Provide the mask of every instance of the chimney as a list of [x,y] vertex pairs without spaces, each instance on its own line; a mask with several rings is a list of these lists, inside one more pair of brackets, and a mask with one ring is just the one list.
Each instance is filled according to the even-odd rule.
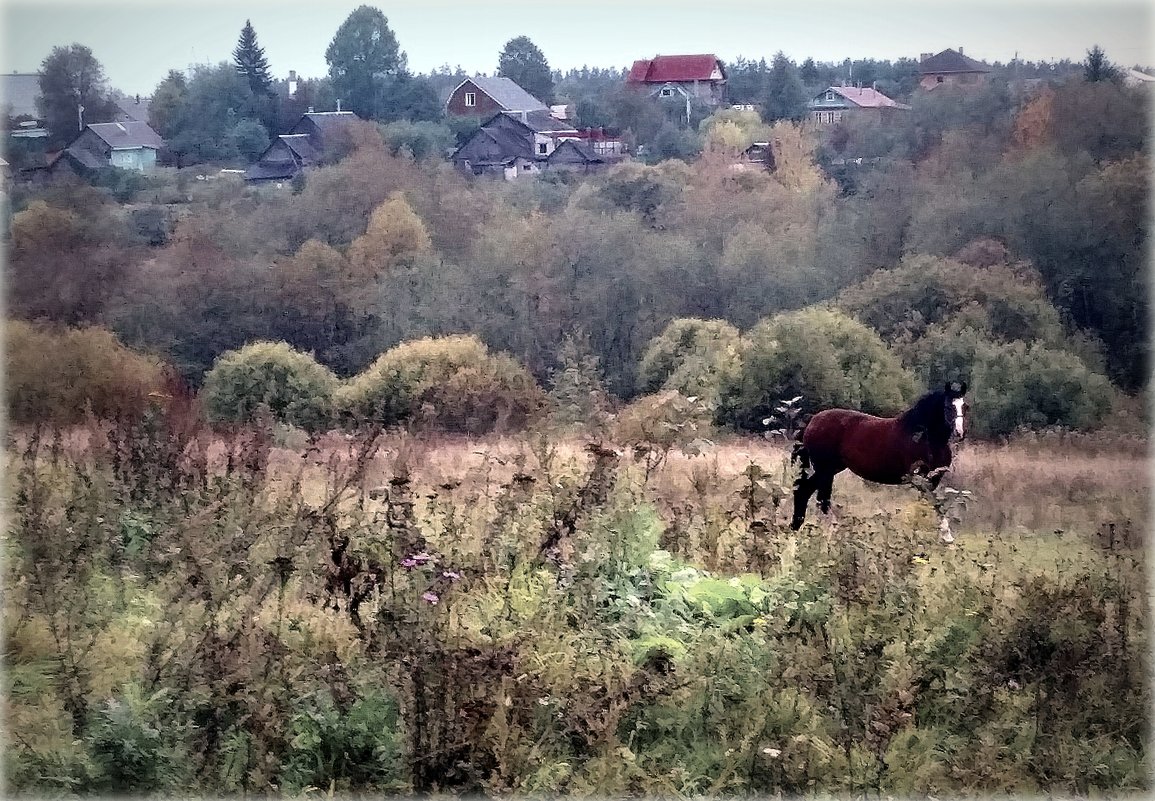
[[298,87],[297,75],[295,70],[290,70],[288,80],[288,94],[290,98],[295,97]]
[[135,103],[139,105],[141,101],[140,100],[140,96],[141,95],[137,94],[135,96]]
[[964,55],[964,51],[962,46],[960,46],[957,51],[960,55]]
[[314,111],[314,107],[309,105],[307,113],[311,113],[309,114],[315,113]]
[[341,100],[338,98],[336,101],[336,110],[339,114],[341,110]]
[[524,123],[528,123],[528,111],[522,110],[520,114],[521,121]]
[[933,53],[920,53],[920,63],[925,61],[932,57]]

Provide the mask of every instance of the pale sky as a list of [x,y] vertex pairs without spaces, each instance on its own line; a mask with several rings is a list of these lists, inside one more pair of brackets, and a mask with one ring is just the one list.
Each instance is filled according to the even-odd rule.
[[[1155,65],[1155,25],[1150,2],[1022,0],[963,2],[958,0],[802,2],[721,0],[589,0],[569,1],[484,0],[368,2],[385,13],[413,72],[427,72],[443,64],[460,65],[468,72],[495,72],[499,50],[512,37],[525,34],[541,48],[552,67],[628,67],[633,60],[658,54],[713,53],[723,59],[772,57],[779,49],[798,62],[810,56],[819,61],[866,58],[891,59],[962,47],[967,55],[988,62],[1012,60],[1016,53],[1025,60],[1082,60],[1094,44],[1102,46],[1110,60],[1123,66]],[[0,72],[35,72],[54,46],[78,43],[90,46],[113,87],[130,94],[148,95],[169,70],[230,59],[245,20],[250,18],[275,76],[284,78],[291,68],[303,77],[320,77],[328,72],[323,53],[337,29],[360,0],[207,0],[179,3],[163,0],[2,0],[3,47],[0,53]]]

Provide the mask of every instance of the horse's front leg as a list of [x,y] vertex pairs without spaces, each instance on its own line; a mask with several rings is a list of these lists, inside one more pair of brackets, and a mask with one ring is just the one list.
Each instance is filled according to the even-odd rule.
[[834,476],[834,473],[817,473],[815,476],[817,491],[817,501],[820,509],[823,514],[829,514]]

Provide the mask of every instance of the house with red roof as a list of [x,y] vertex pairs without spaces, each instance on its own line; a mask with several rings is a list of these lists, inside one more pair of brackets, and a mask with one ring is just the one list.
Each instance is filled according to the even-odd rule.
[[627,75],[627,86],[646,91],[649,96],[666,98],[678,96],[703,102],[711,106],[718,106],[726,101],[727,74],[722,61],[712,54],[656,56],[652,59],[636,60]]
[[948,49],[936,54],[924,53],[920,54],[919,72],[920,76],[920,88],[929,90],[945,84],[968,86],[978,85],[985,82],[991,70],[986,64],[965,56],[961,47],[957,50]]
[[860,119],[871,118],[881,120],[888,118],[893,111],[910,110],[910,106],[896,102],[873,88],[865,87],[831,86],[824,90],[809,101],[808,106],[811,118],[820,125],[829,125],[854,118]]

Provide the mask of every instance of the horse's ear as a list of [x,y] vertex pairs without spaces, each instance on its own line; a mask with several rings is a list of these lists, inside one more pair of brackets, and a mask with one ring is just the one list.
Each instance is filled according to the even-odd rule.
[[961,397],[966,394],[968,387],[966,382],[953,381],[947,383],[946,390],[948,394],[954,397]]

